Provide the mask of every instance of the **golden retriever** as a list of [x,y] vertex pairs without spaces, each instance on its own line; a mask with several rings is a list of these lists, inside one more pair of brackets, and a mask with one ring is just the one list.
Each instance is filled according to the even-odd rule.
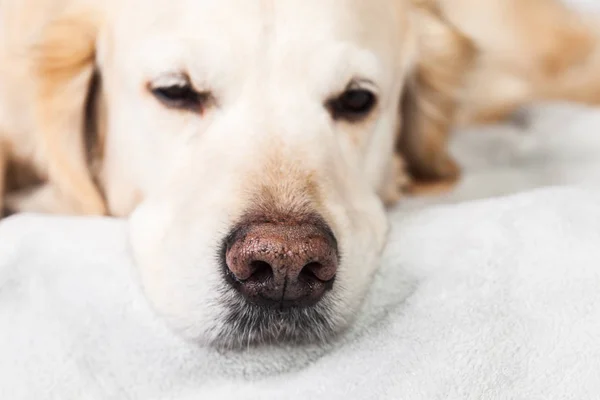
[[553,0],[45,0],[0,0],[0,184],[4,205],[10,210],[128,217],[131,246],[147,296],[157,312],[187,338],[206,344],[234,347],[271,342],[300,343],[327,340],[348,326],[357,312],[377,266],[387,233],[385,206],[396,202],[404,190],[417,190],[439,182],[453,182],[459,175],[459,168],[445,150],[448,133],[454,125],[484,122],[504,117],[521,104],[542,99],[561,99],[595,103],[600,97],[600,56],[596,23]]

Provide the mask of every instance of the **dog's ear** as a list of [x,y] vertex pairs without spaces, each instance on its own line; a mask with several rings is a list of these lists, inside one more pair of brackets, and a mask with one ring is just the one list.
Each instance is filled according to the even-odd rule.
[[85,141],[85,122],[86,106],[95,69],[95,50],[97,37],[101,22],[97,10],[77,9],[64,12],[47,24],[42,31],[32,51],[33,76],[36,81],[37,90],[35,103],[36,133],[41,152],[38,156],[41,168],[46,170],[48,181],[75,213],[94,215],[106,214],[105,202],[90,173]]
[[413,0],[414,6],[414,25],[418,35],[418,47],[416,64],[405,87],[401,103],[402,122],[398,136],[397,151],[406,164],[406,169],[416,186],[420,183],[432,183],[453,181],[459,176],[459,168],[447,151],[448,136],[460,103],[461,93],[466,75],[474,60],[475,50],[471,43],[441,17],[432,1]]

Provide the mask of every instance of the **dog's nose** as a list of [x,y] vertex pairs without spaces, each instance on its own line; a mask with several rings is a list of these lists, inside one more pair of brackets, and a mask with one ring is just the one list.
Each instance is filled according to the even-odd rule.
[[233,233],[226,244],[225,260],[235,287],[251,302],[284,308],[289,307],[304,307],[316,304],[331,287],[337,270],[338,260],[337,243],[329,228],[317,224],[284,225],[280,224],[261,223],[240,228]]

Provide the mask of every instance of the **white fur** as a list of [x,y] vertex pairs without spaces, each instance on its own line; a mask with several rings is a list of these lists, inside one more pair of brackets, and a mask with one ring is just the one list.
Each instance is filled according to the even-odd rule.
[[[361,2],[287,0],[242,2],[230,0],[156,1],[139,1],[119,5],[101,35],[98,57],[108,104],[108,128],[105,167],[102,176],[111,212],[126,216],[135,209],[129,224],[132,247],[148,296],[158,311],[191,338],[209,342],[224,328],[222,292],[229,290],[216,259],[222,240],[251,203],[251,193],[269,180],[272,159],[282,160],[276,166],[291,173],[278,185],[293,187],[298,176],[313,172],[323,200],[316,211],[325,216],[339,242],[342,260],[333,290],[323,300],[332,311],[336,329],[343,329],[356,313],[376,267],[386,238],[387,224],[383,207],[377,195],[390,163],[397,124],[400,94],[411,59],[410,37],[403,34],[407,28],[399,5],[385,1]],[[147,82],[184,70],[198,88],[212,92],[216,102],[202,115],[165,108],[144,89]],[[333,121],[324,104],[329,97],[342,91],[353,77],[371,80],[380,99],[375,115],[357,124]],[[129,188],[131,196],[123,196],[124,188]]]

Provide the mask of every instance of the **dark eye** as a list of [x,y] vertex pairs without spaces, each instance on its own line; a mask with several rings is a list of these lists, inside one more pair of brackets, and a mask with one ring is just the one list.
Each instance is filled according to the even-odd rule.
[[359,120],[367,116],[373,109],[376,103],[376,96],[371,91],[364,89],[348,89],[338,97],[329,101],[328,103],[328,107],[334,119],[343,119],[352,122]]
[[154,88],[150,90],[156,98],[168,107],[184,109],[188,109],[194,111],[202,111],[203,104],[207,100],[208,96],[206,93],[200,93],[196,91],[188,84],[177,84],[168,86]]

